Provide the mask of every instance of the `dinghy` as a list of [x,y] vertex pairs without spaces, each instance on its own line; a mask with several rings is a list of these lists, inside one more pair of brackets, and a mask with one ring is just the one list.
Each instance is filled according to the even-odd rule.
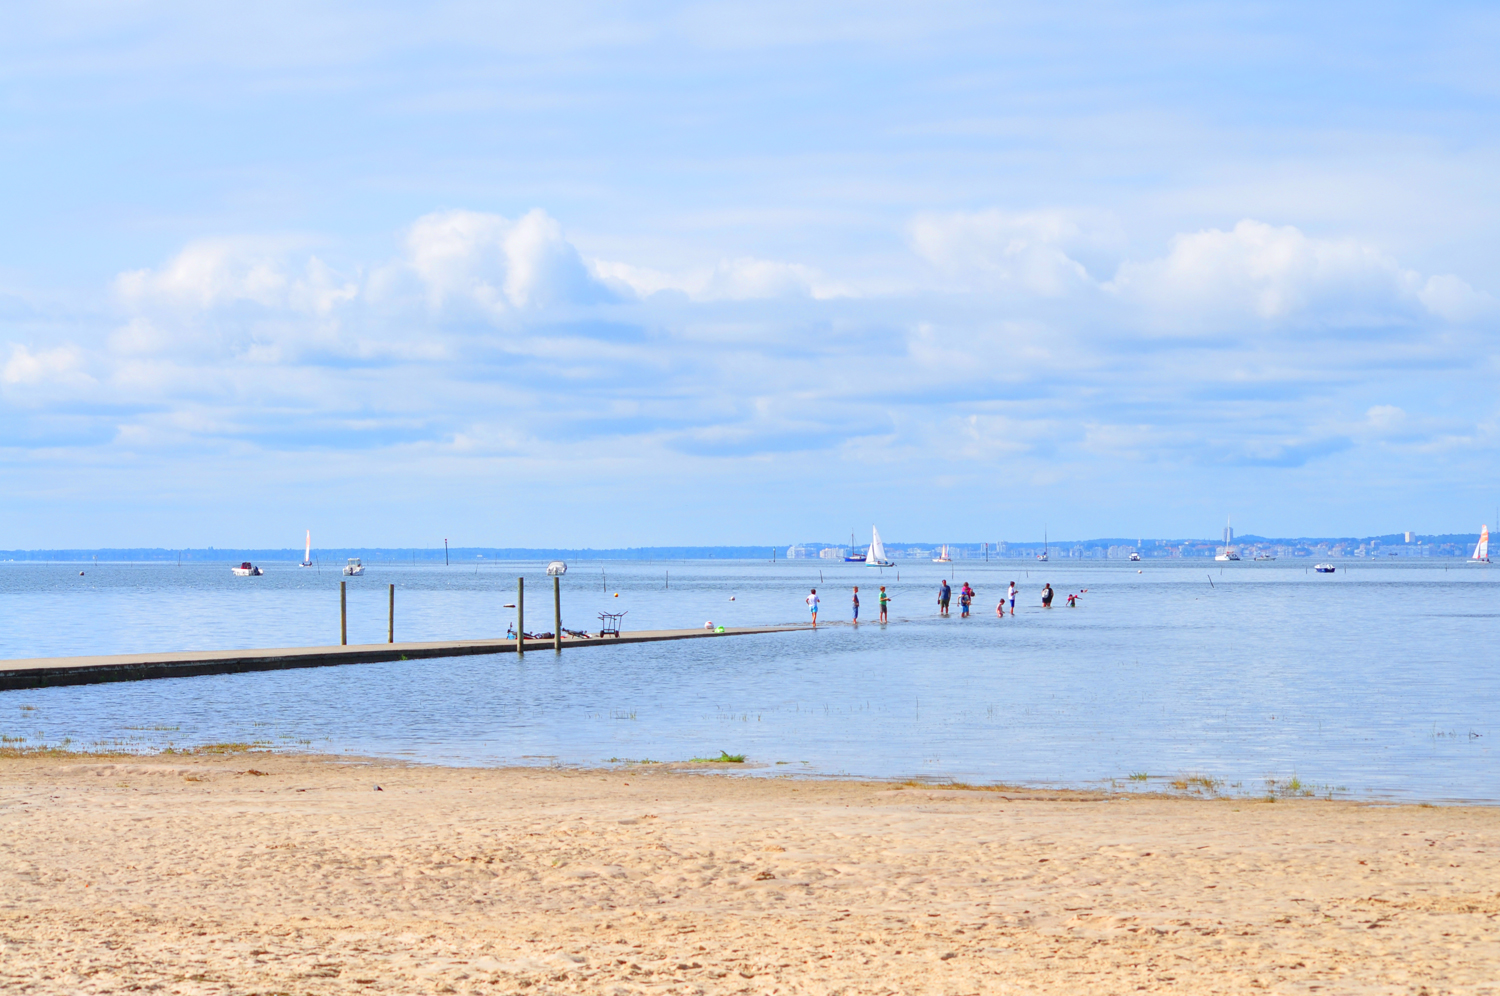
[[886,558],[883,543],[878,532],[878,528],[872,527],[872,541],[865,559],[866,566],[883,567],[894,567],[894,563]]

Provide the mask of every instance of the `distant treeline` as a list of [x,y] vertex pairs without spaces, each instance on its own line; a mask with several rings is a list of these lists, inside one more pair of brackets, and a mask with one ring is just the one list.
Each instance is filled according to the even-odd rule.
[[[500,548],[478,547],[313,549],[313,561],[323,564],[341,564],[351,556],[369,562],[444,563],[496,561],[623,561],[737,559],[762,560],[785,559],[790,549],[815,558],[822,549],[844,550],[836,543],[807,543],[791,545],[727,546],[670,546],[597,549],[589,548]],[[120,548],[27,550],[0,551],[0,561],[49,562],[235,563],[242,562],[300,562],[304,556],[301,548],[208,549]],[[1360,550],[1400,551],[1405,554],[1455,555],[1471,548],[1479,540],[1476,534],[1414,534],[1410,544],[1402,533],[1370,537],[1321,537],[1271,538],[1248,534],[1234,537],[1236,548],[1257,546],[1325,552],[1335,556]],[[1114,555],[1128,549],[1149,557],[1202,555],[1222,539],[1157,539],[1105,538],[1085,540],[1052,540],[1048,545],[1056,557]],[[1030,556],[1043,549],[1043,542],[948,543],[951,556],[971,559],[986,556]],[[888,556],[928,557],[942,543],[885,543]]]

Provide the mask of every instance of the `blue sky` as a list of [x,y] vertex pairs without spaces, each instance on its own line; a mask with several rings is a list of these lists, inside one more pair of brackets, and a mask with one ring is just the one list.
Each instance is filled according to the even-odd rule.
[[1070,4],[556,4],[53,4],[20,6],[0,44],[0,546],[292,545],[307,527],[327,545],[608,545],[787,542],[879,526],[890,540],[1030,540],[1040,536],[1217,535],[1229,513],[1240,531],[1272,535],[1475,531],[1499,503],[1497,398],[1500,14],[1487,5]]

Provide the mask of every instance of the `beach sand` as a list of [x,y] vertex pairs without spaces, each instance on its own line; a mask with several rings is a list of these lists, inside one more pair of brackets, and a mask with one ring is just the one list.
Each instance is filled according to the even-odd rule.
[[316,993],[1181,993],[1500,993],[1500,809],[1363,805],[1344,802],[1213,800],[934,789],[851,782],[729,777],[646,767],[613,770],[453,769],[315,757],[240,754],[132,759],[17,758],[0,761],[0,977],[7,992]]

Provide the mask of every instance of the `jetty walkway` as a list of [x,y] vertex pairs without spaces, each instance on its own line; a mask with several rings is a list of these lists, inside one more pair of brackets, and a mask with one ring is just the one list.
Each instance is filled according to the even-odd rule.
[[[415,642],[296,648],[172,652],[144,654],[0,660],[0,690],[97,683],[432,658],[518,653],[515,639]],[[604,647],[639,643],[789,632],[810,629],[806,624],[764,627],[726,627],[723,632],[696,629],[625,632],[620,635],[588,639],[567,637],[561,643],[562,648]],[[540,653],[554,650],[554,640],[525,640],[525,652]]]

